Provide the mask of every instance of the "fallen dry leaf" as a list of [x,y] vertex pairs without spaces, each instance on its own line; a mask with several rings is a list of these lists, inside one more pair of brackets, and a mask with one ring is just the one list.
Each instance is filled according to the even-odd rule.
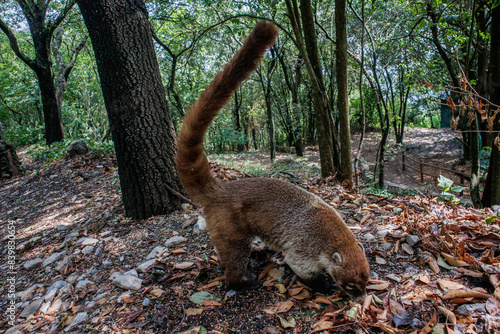
[[447,319],[446,322],[455,325],[457,324],[457,320],[455,315],[454,313],[443,306],[437,306],[437,308],[442,314],[446,316]]
[[287,312],[294,306],[294,303],[290,300],[288,300],[284,302],[279,302],[263,310],[268,314],[275,314]]

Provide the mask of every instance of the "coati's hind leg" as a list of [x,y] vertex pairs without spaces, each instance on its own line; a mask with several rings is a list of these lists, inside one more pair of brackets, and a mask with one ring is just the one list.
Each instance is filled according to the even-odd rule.
[[213,233],[211,230],[210,238],[218,253],[220,262],[224,266],[225,270],[226,284],[230,287],[236,289],[246,288],[250,284],[244,278],[247,268],[247,264],[251,250],[251,239],[244,237],[239,237],[236,235],[230,235],[224,232],[220,233]]

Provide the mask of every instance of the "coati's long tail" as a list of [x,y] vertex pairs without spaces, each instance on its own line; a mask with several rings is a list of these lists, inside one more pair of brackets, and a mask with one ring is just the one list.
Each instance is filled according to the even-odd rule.
[[224,68],[205,89],[186,115],[177,142],[178,147],[176,163],[180,180],[192,200],[203,207],[209,200],[211,196],[217,196],[221,189],[219,183],[211,174],[208,161],[203,151],[203,142],[204,136],[210,124],[243,81],[256,69],[266,50],[274,44],[278,31],[274,24],[270,22],[259,22],[244,42],[241,48]]

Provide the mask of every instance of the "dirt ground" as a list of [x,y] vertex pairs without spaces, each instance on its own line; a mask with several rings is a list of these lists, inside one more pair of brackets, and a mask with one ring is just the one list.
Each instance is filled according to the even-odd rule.
[[[335,287],[327,295],[319,294],[300,282],[282,261],[283,255],[266,249],[257,242],[248,267],[250,277],[257,278],[258,285],[246,291],[231,291],[223,285],[223,272],[203,225],[200,211],[187,205],[181,211],[144,220],[130,220],[123,215],[115,158],[89,154],[71,159],[45,163],[23,156],[24,175],[0,181],[0,198],[1,252],[7,260],[11,240],[14,245],[15,261],[0,263],[0,314],[0,333],[328,333],[409,333],[439,326],[460,333],[496,332],[500,310],[491,276],[498,275],[495,268],[486,273],[483,265],[498,263],[498,223],[484,225],[484,220],[495,213],[489,209],[480,211],[421,197],[386,197],[351,193],[337,184],[320,181],[317,151],[309,149],[297,170],[292,155],[280,155],[282,169],[272,176],[288,179],[319,195],[338,210],[357,237],[364,245],[371,268],[368,296],[363,305],[352,303],[346,294]],[[457,162],[461,154],[455,134],[445,130],[410,129],[403,147],[388,144],[387,178],[393,182],[421,185],[419,179],[401,172],[400,151],[405,150],[417,158],[450,167]],[[259,165],[259,172],[271,167],[265,154],[254,153],[217,159],[219,163],[230,162],[236,170]],[[239,171],[212,164],[214,175],[226,181],[247,176]],[[368,165],[373,161],[378,139],[377,134],[369,134],[364,149]],[[467,262],[465,270],[440,263],[441,251]],[[456,289],[475,292],[460,299],[447,299],[447,293]],[[465,304],[482,309],[463,313],[458,310]],[[454,324],[450,319],[443,309],[457,315]],[[14,302],[4,298],[16,292]],[[433,268],[431,258],[440,265]],[[120,281],[125,276],[127,284]]]

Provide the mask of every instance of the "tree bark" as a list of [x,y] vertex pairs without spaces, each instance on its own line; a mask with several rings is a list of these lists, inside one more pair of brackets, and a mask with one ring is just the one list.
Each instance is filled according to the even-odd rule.
[[335,7],[336,45],[336,57],[337,85],[338,94],[337,101],[337,106],[339,114],[339,134],[341,162],[340,168],[343,177],[352,182],[353,176],[351,150],[350,120],[349,117],[349,101],[348,97],[347,48],[346,17],[346,0],[335,0]]
[[175,140],[175,132],[172,124],[156,58],[146,7],[142,0],[79,0],[78,3],[93,44],[103,95],[116,152],[123,200],[127,217],[142,219],[155,215],[168,213],[179,208],[182,200],[175,194],[183,192],[175,168],[174,157],[176,153]]
[[[490,80],[489,85],[490,101],[496,105],[500,105],[500,6],[496,6],[492,11],[491,31],[490,72]],[[485,207],[489,207],[495,205],[500,205],[500,154],[499,147],[493,143],[491,153],[486,185],[483,193],[482,202]],[[493,131],[500,131],[500,125],[498,119],[500,114],[495,114],[496,106],[490,110],[490,117],[496,117],[494,122]],[[500,136],[497,132],[496,136]]]

